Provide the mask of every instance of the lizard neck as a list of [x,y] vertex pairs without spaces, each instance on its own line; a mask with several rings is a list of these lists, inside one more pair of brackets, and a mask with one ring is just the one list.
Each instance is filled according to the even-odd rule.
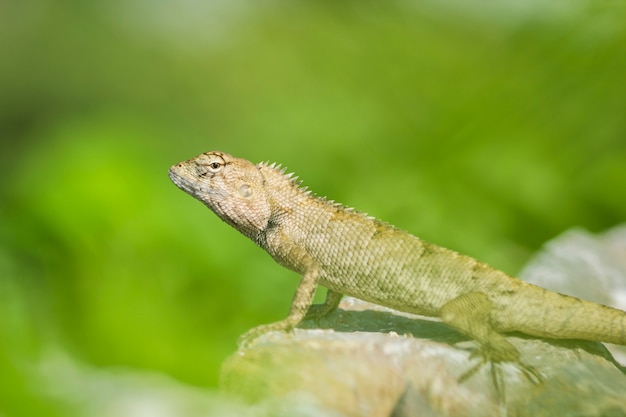
[[259,164],[259,170],[264,180],[265,198],[267,198],[270,209],[270,217],[264,229],[259,231],[261,234],[265,234],[277,228],[282,228],[287,229],[291,228],[304,213],[308,212],[313,208],[312,202],[317,199],[306,187],[301,187],[301,182],[292,174],[285,174],[285,169],[273,165]]
[[324,208],[332,206],[327,201],[314,195],[304,187],[300,187],[300,182],[290,174],[285,174],[284,169],[265,164],[260,164],[259,169],[264,178],[266,195],[270,208],[270,216],[264,229],[259,231],[254,239],[257,244],[263,248],[278,262],[288,268],[297,272],[302,272],[308,256],[304,251],[306,237],[313,232],[312,227],[325,228],[334,210]]

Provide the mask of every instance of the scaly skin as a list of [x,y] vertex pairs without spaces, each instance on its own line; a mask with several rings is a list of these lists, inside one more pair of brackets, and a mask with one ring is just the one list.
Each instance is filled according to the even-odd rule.
[[[180,188],[205,204],[223,220],[251,239],[269,253],[277,262],[303,276],[288,315],[284,320],[252,329],[244,336],[244,340],[250,340],[267,331],[292,329],[308,314],[315,316],[324,315],[336,308],[343,294],[409,313],[436,317],[480,343],[479,354],[483,356],[483,362],[519,362],[519,352],[503,337],[502,332],[517,331],[533,336],[557,339],[581,339],[626,345],[626,312],[550,291],[519,280],[465,255],[426,242],[406,232],[349,208],[318,197],[301,187],[298,181],[278,166],[262,163],[257,165],[221,152],[209,152],[170,167],[170,179]],[[328,288],[327,301],[321,306],[311,306],[317,284]],[[520,365],[528,372],[537,376],[531,368]],[[462,379],[474,373],[472,368]]]

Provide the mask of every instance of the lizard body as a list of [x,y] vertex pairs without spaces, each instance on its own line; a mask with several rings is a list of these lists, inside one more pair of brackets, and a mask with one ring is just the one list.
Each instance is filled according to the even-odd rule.
[[[261,246],[280,264],[300,274],[302,278],[287,317],[281,321],[251,329],[244,338],[249,339],[271,330],[289,330],[298,324],[309,310],[310,315],[324,315],[336,308],[343,294],[409,313],[436,317],[480,343],[483,362],[519,362],[519,354],[501,333],[517,331],[533,336],[557,339],[578,339],[607,342],[626,345],[626,312],[558,293],[521,281],[470,257],[424,241],[402,230],[357,211],[316,196],[300,186],[300,182],[278,166],[263,163],[257,164],[220,152],[209,152],[170,167],[170,179],[180,188],[205,204],[222,219]],[[329,288],[324,305],[311,306],[317,284]]]

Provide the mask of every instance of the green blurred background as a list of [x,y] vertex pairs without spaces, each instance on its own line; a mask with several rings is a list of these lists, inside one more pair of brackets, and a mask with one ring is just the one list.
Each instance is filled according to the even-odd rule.
[[207,150],[220,150],[255,161],[279,161],[293,170],[317,193],[358,208],[431,241],[475,256],[514,274],[544,241],[575,225],[599,232],[626,219],[626,9],[621,1],[438,1],[259,1],[33,0],[0,2],[0,416],[71,415],[71,400],[56,398],[41,380],[41,365],[53,350],[94,369],[131,369],[162,373],[190,386],[216,388],[221,361],[235,350],[237,337],[252,326],[285,317],[298,279],[172,184],[167,177],[168,166]]

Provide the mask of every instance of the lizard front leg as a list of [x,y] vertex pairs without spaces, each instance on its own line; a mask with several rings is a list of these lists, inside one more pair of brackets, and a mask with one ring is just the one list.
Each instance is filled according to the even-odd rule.
[[312,303],[316,288],[317,288],[319,277],[318,269],[314,267],[310,267],[303,275],[294,296],[288,315],[285,319],[272,323],[258,326],[253,328],[240,337],[238,343],[239,347],[246,347],[256,338],[265,333],[272,331],[287,331],[292,330],[295,326],[301,322]]
[[491,368],[491,377],[500,401],[505,403],[505,387],[501,373],[497,366],[500,362],[508,362],[515,363],[529,380],[534,383],[541,382],[541,377],[535,369],[522,363],[518,350],[501,334],[495,329],[491,321],[492,303],[486,294],[479,292],[470,292],[459,296],[446,303],[440,310],[440,317],[445,323],[467,335],[478,342],[480,346],[471,356],[481,356],[481,361],[460,376],[459,381],[463,382],[472,376],[485,364],[489,364]]

